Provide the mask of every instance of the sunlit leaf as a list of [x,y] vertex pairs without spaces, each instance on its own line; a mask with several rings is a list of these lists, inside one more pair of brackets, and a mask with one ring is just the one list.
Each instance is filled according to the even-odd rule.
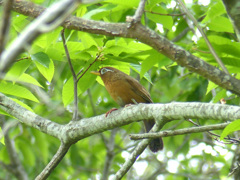
[[35,63],[40,73],[41,73],[50,83],[53,77],[54,71],[54,64],[52,60],[50,58],[49,68],[46,67],[39,63],[40,62],[35,61]]
[[42,65],[47,68],[49,68],[50,59],[49,58],[47,54],[43,52],[38,52],[38,53],[31,55],[32,60],[35,61],[36,61]]
[[11,95],[22,98],[28,99],[35,102],[39,102],[37,98],[27,89],[24,87],[14,84],[7,82],[2,81],[0,84],[0,92],[6,94]]
[[225,139],[223,138],[225,137],[231,133],[236,131],[239,130],[240,130],[240,119],[236,120],[231,123],[226,127],[225,128],[222,133],[220,137],[221,140]]

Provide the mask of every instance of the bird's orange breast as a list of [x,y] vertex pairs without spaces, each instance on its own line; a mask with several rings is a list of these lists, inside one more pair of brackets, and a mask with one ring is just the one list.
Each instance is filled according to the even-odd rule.
[[105,81],[105,86],[107,90],[111,96],[114,100],[116,102],[121,106],[125,106],[127,104],[133,104],[137,102],[138,103],[143,103],[147,102],[145,99],[135,92],[131,85],[126,81],[121,79],[110,83],[106,82]]

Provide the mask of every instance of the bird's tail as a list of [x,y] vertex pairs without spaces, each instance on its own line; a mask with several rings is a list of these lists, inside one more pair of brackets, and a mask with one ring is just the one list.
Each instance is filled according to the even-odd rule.
[[[149,149],[153,152],[155,153],[156,152],[163,149],[163,142],[162,138],[155,138],[154,140],[153,138],[149,145]],[[149,132],[153,126],[154,126],[155,122],[152,118],[151,120],[144,120],[144,123],[146,132]]]

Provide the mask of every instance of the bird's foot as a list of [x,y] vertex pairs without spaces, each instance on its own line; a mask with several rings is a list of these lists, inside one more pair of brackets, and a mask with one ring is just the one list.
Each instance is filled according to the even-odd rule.
[[112,112],[119,109],[115,108],[113,108],[109,110],[105,115],[106,118],[111,112]]
[[132,104],[127,104],[123,107],[128,107],[134,105]]

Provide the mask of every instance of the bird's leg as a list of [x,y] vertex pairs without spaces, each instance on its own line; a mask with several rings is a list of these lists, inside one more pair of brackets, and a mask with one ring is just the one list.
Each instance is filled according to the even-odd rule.
[[109,110],[105,115],[106,118],[111,112],[112,112],[119,109],[115,108],[113,108]]
[[136,105],[139,104],[136,100],[132,98],[132,100],[131,98],[132,102]]
[[[131,98],[132,102],[136,105],[140,103],[136,102],[136,100],[132,98],[132,100]],[[127,107],[132,105],[134,104],[127,104],[123,107]]]

